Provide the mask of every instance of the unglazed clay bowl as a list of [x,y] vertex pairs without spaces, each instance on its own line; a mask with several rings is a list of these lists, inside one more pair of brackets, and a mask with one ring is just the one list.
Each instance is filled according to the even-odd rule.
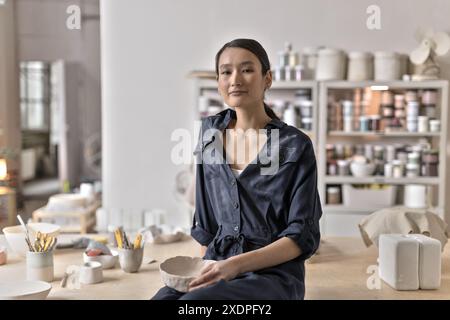
[[201,258],[197,257],[181,256],[175,256],[177,257],[170,258],[161,263],[160,267],[160,271],[162,279],[165,285],[176,290],[180,292],[187,292],[189,287],[189,283],[195,278],[199,276],[203,268],[210,263],[215,262],[212,260],[205,260]]

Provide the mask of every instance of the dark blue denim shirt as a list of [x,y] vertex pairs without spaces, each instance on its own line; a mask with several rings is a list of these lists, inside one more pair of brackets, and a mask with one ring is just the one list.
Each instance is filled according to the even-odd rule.
[[[317,250],[320,240],[319,220],[322,214],[322,210],[317,188],[317,168],[312,142],[308,136],[296,128],[276,119],[272,119],[265,127],[268,137],[266,147],[260,152],[268,155],[271,164],[278,160],[278,170],[273,174],[261,174],[261,169],[268,166],[267,161],[260,161],[261,153],[257,161],[248,165],[242,173],[236,178],[227,162],[217,163],[204,163],[206,154],[219,154],[218,159],[224,159],[220,152],[223,151],[222,143],[215,143],[222,135],[232,119],[236,119],[235,110],[228,109],[203,120],[199,140],[194,153],[196,157],[196,197],[194,218],[191,234],[200,244],[208,247],[204,259],[221,260],[245,252],[263,247],[283,237],[289,237],[300,247],[302,254],[291,262],[296,262],[294,266],[290,263],[285,263],[285,270],[290,273],[296,273],[303,283],[304,271],[303,261],[311,256]],[[272,152],[270,146],[274,143],[271,133],[274,129],[278,129],[279,152]],[[215,135],[203,133],[217,131]]]

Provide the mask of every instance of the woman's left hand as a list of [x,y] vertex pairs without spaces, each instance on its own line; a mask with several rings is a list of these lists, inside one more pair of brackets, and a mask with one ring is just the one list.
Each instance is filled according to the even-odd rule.
[[189,291],[190,291],[205,287],[215,283],[222,279],[227,281],[235,278],[239,273],[238,268],[235,262],[229,259],[225,260],[212,262],[205,266],[203,270],[201,271],[201,275],[196,278],[190,282],[189,287]]

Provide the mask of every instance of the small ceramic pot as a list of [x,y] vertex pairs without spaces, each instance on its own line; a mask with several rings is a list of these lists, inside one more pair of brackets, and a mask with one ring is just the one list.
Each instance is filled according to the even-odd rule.
[[53,253],[53,251],[43,252],[34,252],[28,251],[26,255],[27,276],[27,280],[52,282],[54,278]]
[[120,265],[122,270],[128,273],[132,273],[137,272],[140,268],[142,263],[143,257],[144,247],[137,249],[119,249],[119,259]]
[[100,262],[90,261],[92,262],[87,262],[82,265],[80,269],[79,278],[80,283],[85,284],[93,284],[98,283],[103,281],[103,279],[102,266]]

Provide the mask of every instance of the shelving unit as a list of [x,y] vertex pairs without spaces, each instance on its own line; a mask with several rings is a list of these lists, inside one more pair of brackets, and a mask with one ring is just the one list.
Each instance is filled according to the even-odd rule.
[[[318,158],[318,184],[324,212],[322,224],[324,234],[347,235],[355,235],[359,233],[357,226],[362,217],[379,209],[367,207],[357,207],[349,205],[326,205],[326,191],[327,185],[378,184],[396,185],[401,187],[410,184],[420,184],[430,186],[434,208],[442,218],[448,221],[444,216],[445,210],[446,174],[446,161],[448,105],[448,81],[440,80],[409,82],[400,81],[384,82],[366,81],[360,82],[338,81],[329,81],[321,82],[319,88],[320,98],[319,117]],[[394,91],[429,89],[438,90],[438,112],[441,123],[441,131],[424,133],[396,131],[386,132],[364,132],[354,131],[350,132],[336,131],[330,131],[328,127],[328,105],[330,93],[341,93],[350,92],[355,89],[362,89],[373,86],[384,87]],[[413,144],[420,138],[425,138],[434,148],[439,149],[439,171],[437,177],[422,176],[416,177],[401,177],[397,178],[380,176],[373,176],[363,177],[327,175],[327,163],[326,148],[327,144],[373,144],[384,145],[400,143],[405,144]]]
[[[310,137],[313,143],[315,150],[317,150],[318,142],[317,138],[318,136],[318,113],[319,109],[318,104],[319,100],[318,93],[318,82],[306,80],[304,81],[278,81],[280,82],[273,81],[271,88],[266,93],[266,101],[272,101],[277,99],[281,99],[294,102],[296,90],[302,89],[306,89],[310,90],[311,98],[313,105],[312,126],[312,130],[309,131],[298,128]],[[200,119],[201,117],[199,110],[198,102],[200,96],[206,96],[222,101],[222,99],[217,90],[217,81],[214,80],[194,78],[195,87],[194,91],[195,93],[196,119]]]

